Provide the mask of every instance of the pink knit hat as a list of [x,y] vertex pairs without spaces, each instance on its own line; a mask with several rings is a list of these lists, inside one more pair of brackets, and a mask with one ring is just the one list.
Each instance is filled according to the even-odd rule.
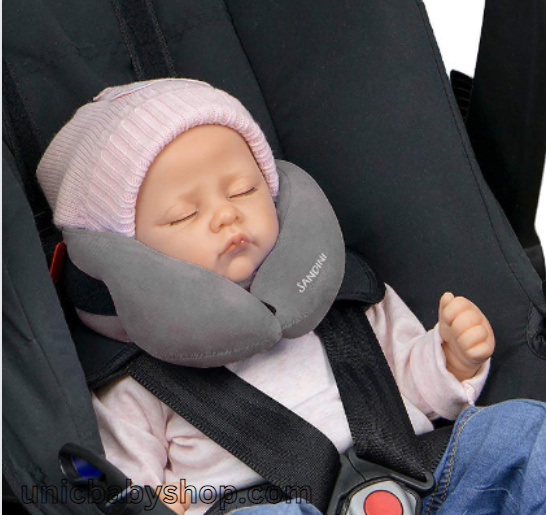
[[164,147],[185,131],[200,125],[222,125],[237,131],[246,141],[260,168],[273,198],[278,195],[278,177],[271,149],[258,125],[240,102],[225,92],[200,81],[185,79],[161,79],[105,89],[90,103],[82,106],[51,142],[37,168],[37,178],[54,213],[54,223],[61,228],[67,226],[119,233],[131,237],[135,235],[135,209],[139,189],[151,164]]

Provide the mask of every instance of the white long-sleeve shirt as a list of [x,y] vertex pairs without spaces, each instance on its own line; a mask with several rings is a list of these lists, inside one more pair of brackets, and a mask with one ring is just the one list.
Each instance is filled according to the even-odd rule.
[[[218,492],[221,485],[231,485],[239,489],[264,482],[259,475],[187,422],[130,377],[124,377],[96,391],[92,397],[107,458],[137,484],[156,486],[185,480],[186,486],[194,486],[197,492],[206,485],[213,486]],[[432,430],[431,420],[439,416],[454,420],[464,408],[474,403],[484,384],[489,368],[488,360],[472,379],[460,382],[447,369],[438,326],[428,332],[397,294],[388,285],[384,301],[368,309],[367,315],[393,372],[415,431],[419,434]],[[227,365],[229,369],[318,428],[332,441],[341,454],[352,445],[351,435],[331,368],[321,342],[313,331],[297,339],[282,339],[270,349],[245,360]],[[189,514],[199,515],[211,506],[198,502],[191,507]]]

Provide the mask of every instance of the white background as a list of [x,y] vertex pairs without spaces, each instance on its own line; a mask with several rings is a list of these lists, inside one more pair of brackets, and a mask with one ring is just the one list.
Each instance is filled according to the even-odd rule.
[[[448,73],[453,69],[460,71],[470,76],[474,76],[477,55],[478,51],[485,0],[423,0],[426,6],[431,23]],[[543,183],[536,220],[536,229],[543,245],[546,246],[546,187]]]

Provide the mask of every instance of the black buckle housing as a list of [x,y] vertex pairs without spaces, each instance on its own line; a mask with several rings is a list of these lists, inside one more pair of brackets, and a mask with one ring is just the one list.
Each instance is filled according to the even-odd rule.
[[430,493],[435,487],[435,477],[429,472],[425,472],[427,481],[421,481],[382,466],[372,463],[357,456],[353,447],[348,452],[340,457],[341,467],[331,497],[330,503],[327,510],[326,515],[336,515],[344,511],[348,500],[353,492],[382,481],[393,481],[399,485],[409,494],[413,496],[420,506],[420,498]]

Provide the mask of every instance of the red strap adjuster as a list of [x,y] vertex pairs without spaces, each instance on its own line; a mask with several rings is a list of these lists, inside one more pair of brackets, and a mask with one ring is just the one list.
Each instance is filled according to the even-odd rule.
[[53,256],[49,272],[52,279],[54,283],[57,283],[60,278],[61,272],[65,261],[67,250],[66,242],[62,241],[56,245]]

